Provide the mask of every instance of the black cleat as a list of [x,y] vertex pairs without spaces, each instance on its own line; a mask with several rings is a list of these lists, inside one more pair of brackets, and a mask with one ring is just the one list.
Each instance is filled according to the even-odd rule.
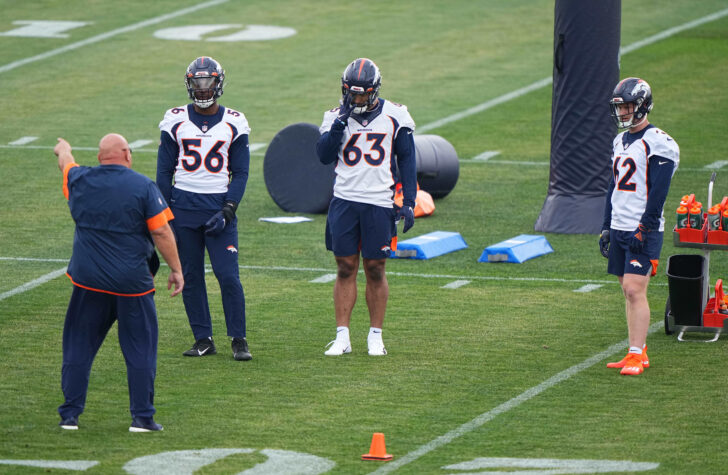
[[188,350],[182,353],[185,356],[198,357],[208,355],[212,355],[216,354],[216,349],[213,341],[211,337],[207,337],[196,341],[192,347]]
[[144,432],[161,431],[163,430],[163,426],[155,422],[152,417],[134,417],[131,425],[129,428],[129,432]]
[[246,338],[234,337],[231,343],[234,359],[240,361],[247,361],[252,359],[252,355],[249,351],[248,344]]
[[76,417],[70,417],[68,418],[62,419],[59,424],[59,425],[62,429],[69,430],[78,430],[78,418]]

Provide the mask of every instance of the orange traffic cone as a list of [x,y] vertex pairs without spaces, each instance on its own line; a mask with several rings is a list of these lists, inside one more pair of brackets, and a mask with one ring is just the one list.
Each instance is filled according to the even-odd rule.
[[394,459],[392,455],[386,453],[384,433],[374,433],[373,435],[369,453],[362,455],[362,460],[367,460],[386,461]]

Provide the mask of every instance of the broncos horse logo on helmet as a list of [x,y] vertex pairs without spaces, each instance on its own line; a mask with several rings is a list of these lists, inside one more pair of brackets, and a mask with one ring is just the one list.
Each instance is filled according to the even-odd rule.
[[[651,89],[648,83],[642,79],[633,77],[629,77],[620,81],[613,91],[610,103],[612,110],[612,115],[616,123],[619,128],[631,128],[639,125],[646,119],[647,115],[652,109],[653,105]],[[629,112],[620,114],[618,107],[619,105],[633,103],[633,109]]]
[[381,75],[379,69],[374,62],[366,58],[359,58],[350,63],[342,74],[342,104],[347,95],[360,95],[369,94],[365,103],[354,108],[352,112],[356,114],[362,114],[376,102],[381,84]]
[[203,109],[210,108],[223,93],[225,73],[221,66],[217,61],[210,57],[203,56],[196,59],[187,67],[185,78],[185,83],[189,96],[198,107]]

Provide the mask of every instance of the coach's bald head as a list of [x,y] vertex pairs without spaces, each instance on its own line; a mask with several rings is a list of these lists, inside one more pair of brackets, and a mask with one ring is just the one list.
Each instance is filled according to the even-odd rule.
[[121,134],[111,133],[106,135],[100,140],[99,145],[98,160],[101,165],[122,165],[131,168],[132,161],[131,150],[126,139]]

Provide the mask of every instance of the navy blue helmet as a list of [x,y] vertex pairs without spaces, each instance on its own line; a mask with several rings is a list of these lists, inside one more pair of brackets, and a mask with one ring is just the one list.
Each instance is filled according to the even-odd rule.
[[365,112],[370,106],[376,102],[381,84],[381,75],[379,69],[374,62],[366,58],[359,58],[350,63],[342,74],[342,103],[344,97],[350,94],[369,94],[367,101],[363,106],[355,107],[353,112],[359,114]]
[[[616,123],[619,128],[629,128],[637,126],[646,118],[647,114],[651,111],[653,106],[651,89],[648,83],[642,79],[633,77],[629,77],[619,82],[613,91],[610,103],[612,111],[612,115]],[[627,104],[629,103],[633,104],[633,112],[620,115],[617,106],[621,104]]]
[[185,78],[185,83],[189,96],[197,106],[204,109],[212,106],[215,102],[223,93],[225,73],[220,64],[212,58],[204,56],[196,59],[187,67]]

